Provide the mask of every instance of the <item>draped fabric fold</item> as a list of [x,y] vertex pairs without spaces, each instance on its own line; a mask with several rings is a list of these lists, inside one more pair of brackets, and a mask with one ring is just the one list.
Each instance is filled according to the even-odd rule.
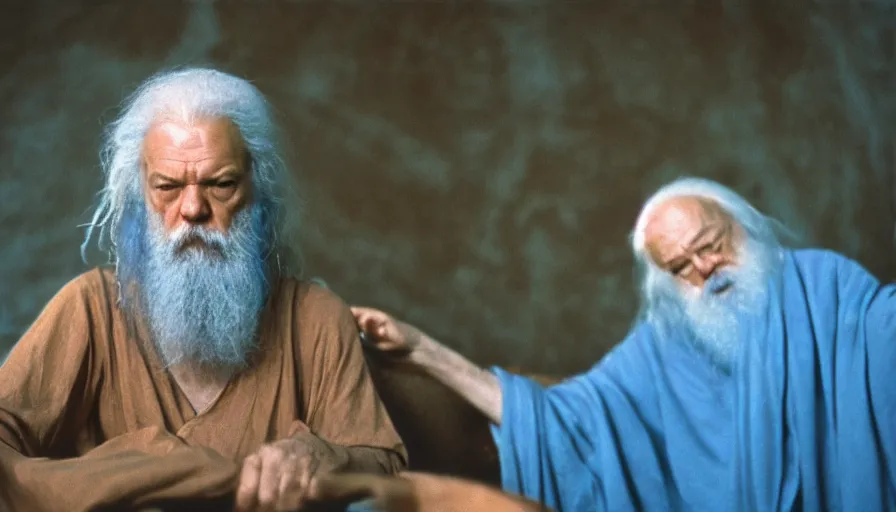
[[826,250],[786,251],[781,276],[769,285],[773,292],[767,307],[741,319],[741,350],[730,370],[715,365],[684,338],[658,339],[650,326],[639,324],[624,341],[588,372],[548,388],[495,367],[504,395],[502,424],[491,429],[499,450],[503,487],[562,511],[595,510],[895,510],[896,504],[896,386],[890,376],[896,367],[896,285],[883,285],[855,262]]

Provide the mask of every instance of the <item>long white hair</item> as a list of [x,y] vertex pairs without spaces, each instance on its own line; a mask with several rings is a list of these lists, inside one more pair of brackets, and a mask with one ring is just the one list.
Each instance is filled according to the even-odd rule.
[[[719,310],[726,310],[721,304],[713,311],[715,300],[704,298],[703,303],[696,303],[694,297],[684,297],[678,292],[672,276],[657,265],[646,249],[645,230],[652,215],[658,206],[674,198],[697,198],[712,201],[728,214],[743,229],[746,239],[741,249],[745,267],[735,271],[745,283],[751,283],[749,292],[759,294],[766,278],[775,275],[780,268],[783,240],[795,241],[797,237],[781,223],[763,214],[737,193],[722,185],[707,179],[684,177],[676,180],[662,187],[652,195],[641,209],[631,236],[631,245],[635,260],[640,296],[640,306],[636,321],[645,321],[652,325],[663,335],[686,322],[691,329],[701,330],[700,324],[708,322],[707,331],[721,332],[730,327],[712,321],[711,316],[719,316]],[[687,309],[695,304],[699,304],[708,311],[706,315],[695,315]],[[752,298],[736,298],[744,305],[751,303]]]
[[149,128],[160,120],[171,120],[189,123],[197,119],[219,117],[228,118],[238,129],[250,155],[254,202],[261,210],[263,236],[267,245],[266,257],[282,272],[287,271],[297,274],[301,272],[300,252],[296,235],[300,217],[300,204],[291,173],[283,158],[279,132],[267,101],[258,89],[246,80],[217,70],[200,68],[184,68],[160,73],[143,82],[126,101],[120,116],[108,126],[101,154],[101,162],[105,178],[98,205],[89,223],[81,251],[85,262],[87,246],[96,230],[99,249],[109,252],[110,261],[119,267],[119,256],[117,236],[122,220],[130,209],[142,207],[143,197],[141,167],[144,138]]

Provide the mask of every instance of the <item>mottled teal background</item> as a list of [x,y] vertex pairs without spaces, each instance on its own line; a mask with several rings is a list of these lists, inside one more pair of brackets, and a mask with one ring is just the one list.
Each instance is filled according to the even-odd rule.
[[811,244],[833,248],[857,259],[883,279],[896,277],[894,250],[894,67],[896,16],[893,1],[762,2],[758,1],[432,2],[175,1],[105,2],[47,0],[7,5],[0,19],[0,240],[0,355],[14,343],[60,286],[87,268],[77,254],[84,221],[102,183],[96,157],[103,123],[112,118],[121,99],[142,79],[166,66],[207,63],[252,79],[270,97],[286,127],[304,197],[307,274],[322,277],[348,301],[383,307],[425,328],[481,363],[498,363],[550,374],[585,369],[623,336],[636,309],[627,236],[640,202],[658,185],[682,173],[713,177],[730,185],[804,235]]

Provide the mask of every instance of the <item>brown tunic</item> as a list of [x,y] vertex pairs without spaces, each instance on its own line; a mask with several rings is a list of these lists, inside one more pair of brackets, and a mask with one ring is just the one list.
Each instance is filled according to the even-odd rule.
[[71,281],[53,298],[0,367],[0,510],[88,510],[98,505],[122,502],[140,504],[160,499],[222,496],[235,491],[241,460],[264,444],[306,430],[333,444],[348,447],[357,467],[392,473],[404,468],[408,456],[368,374],[353,317],[345,303],[327,289],[287,278],[277,283],[260,321],[260,349],[250,369],[234,376],[212,404],[197,415],[182,391],[159,363],[158,357],[135,337],[117,303],[117,286],[112,271],[95,269]]

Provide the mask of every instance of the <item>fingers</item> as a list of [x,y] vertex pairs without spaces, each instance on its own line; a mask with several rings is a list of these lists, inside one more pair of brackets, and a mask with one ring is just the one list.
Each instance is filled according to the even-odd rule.
[[247,512],[254,511],[258,505],[257,497],[262,468],[262,462],[259,455],[253,454],[245,459],[242,468],[238,487],[235,499],[235,510],[238,512]]
[[375,309],[363,307],[351,307],[351,310],[361,331],[370,337],[364,340],[372,345],[382,347],[382,344],[377,342],[389,341],[393,342],[398,341],[399,335],[395,327],[395,320],[385,313]]
[[351,311],[361,329],[369,334],[377,334],[376,330],[385,323],[386,315],[380,311],[368,308],[356,307],[351,307]]
[[300,469],[301,463],[297,459],[293,457],[285,463],[280,475],[276,504],[276,510],[281,511],[291,511],[299,508],[305,488],[298,484],[302,471]]
[[313,476],[317,468],[317,464],[310,458],[305,458],[301,463],[295,482],[295,486],[297,495],[297,499],[295,502],[295,507],[297,508],[303,505],[308,494],[309,487]]
[[352,313],[361,329],[370,334],[380,336],[384,336],[387,332],[387,328],[389,324],[394,322],[393,318],[386,313],[376,309],[361,307],[350,307]]
[[382,314],[384,313],[376,309],[367,307],[359,306],[350,306],[350,309],[353,315],[357,317],[361,315],[368,315],[377,313]]
[[242,512],[292,511],[300,507],[311,477],[308,461],[271,447],[263,447],[259,452],[250,456],[245,459],[235,500],[235,511]]
[[281,451],[268,447],[264,447],[259,451],[262,461],[261,476],[259,480],[257,497],[258,505],[260,511],[269,511],[274,509],[279,497],[279,490],[281,478],[281,474],[286,467],[286,457]]
[[351,306],[350,309],[351,312],[359,324],[364,323],[366,318],[370,317],[370,315],[373,310],[365,307]]

